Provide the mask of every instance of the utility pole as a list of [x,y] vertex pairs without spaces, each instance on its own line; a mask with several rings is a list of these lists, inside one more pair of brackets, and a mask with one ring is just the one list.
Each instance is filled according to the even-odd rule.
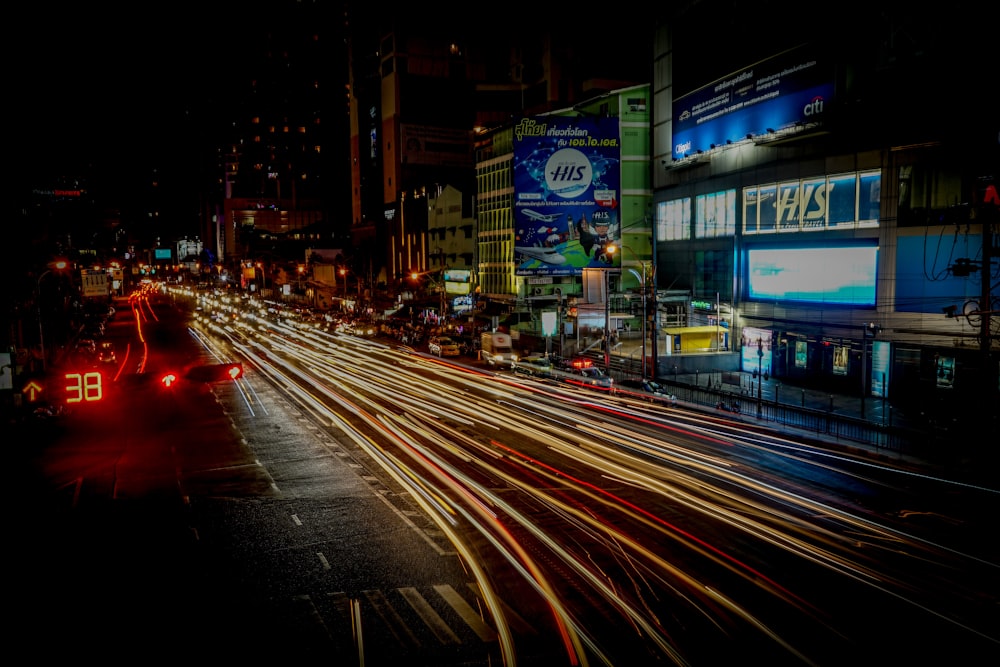
[[758,348],[757,352],[758,358],[758,369],[757,378],[758,382],[757,393],[757,416],[759,419],[762,415],[762,359],[764,355],[763,344],[762,338],[758,337]]
[[610,269],[605,269],[605,320],[604,343],[604,352],[605,372],[610,374],[610,349],[611,337],[610,300]]

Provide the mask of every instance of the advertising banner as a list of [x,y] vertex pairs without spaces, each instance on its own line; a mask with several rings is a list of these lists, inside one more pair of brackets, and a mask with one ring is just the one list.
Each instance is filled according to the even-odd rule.
[[609,245],[618,240],[620,231],[620,127],[617,118],[532,117],[521,119],[514,131],[514,158],[515,272],[517,276],[558,275],[581,275],[584,268],[608,268],[618,265],[617,255],[607,252]]
[[887,341],[872,341],[872,350],[871,387],[871,394],[877,397],[888,398],[888,376],[890,368],[891,356],[891,343]]
[[821,123],[826,108],[833,98],[834,88],[832,67],[825,64],[806,48],[799,48],[763,61],[674,100],[673,105],[673,158],[678,159],[725,144],[745,139],[748,135],[759,136],[800,123]]
[[770,373],[772,359],[771,358],[772,348],[771,344],[772,330],[749,327],[745,327],[742,332],[741,351],[741,369],[745,372],[760,371],[766,373]]

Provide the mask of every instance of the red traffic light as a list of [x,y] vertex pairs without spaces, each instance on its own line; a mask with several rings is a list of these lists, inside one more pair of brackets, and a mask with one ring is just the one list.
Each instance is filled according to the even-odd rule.
[[179,378],[176,373],[170,372],[165,374],[161,377],[160,382],[163,386],[169,388],[179,380]]
[[197,366],[188,370],[184,378],[196,382],[204,382],[208,383],[231,380],[236,380],[244,376],[243,364],[236,362],[228,362],[230,363],[213,364]]

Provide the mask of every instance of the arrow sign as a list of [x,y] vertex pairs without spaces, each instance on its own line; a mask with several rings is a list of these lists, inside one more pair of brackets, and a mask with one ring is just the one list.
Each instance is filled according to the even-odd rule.
[[36,402],[38,395],[43,391],[43,387],[34,381],[32,381],[23,388],[22,392],[27,394],[29,402]]

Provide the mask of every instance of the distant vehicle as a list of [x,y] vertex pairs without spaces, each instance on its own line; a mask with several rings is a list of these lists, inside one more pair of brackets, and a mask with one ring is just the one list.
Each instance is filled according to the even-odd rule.
[[361,322],[355,322],[351,323],[341,323],[339,330],[342,332],[361,337],[373,337],[377,333],[376,328],[373,324]]
[[539,355],[530,355],[522,358],[514,360],[511,365],[512,370],[519,373],[541,377],[546,377],[550,376],[553,366],[552,362],[546,357]]
[[650,380],[642,381],[641,387],[642,391],[651,396],[652,400],[665,403],[669,405],[676,405],[677,398],[674,394],[670,393],[665,386]]
[[511,366],[513,362],[517,360],[517,356],[514,351],[510,334],[499,332],[485,332],[481,334],[481,353],[482,359],[492,366]]
[[102,363],[107,363],[111,364],[116,363],[117,359],[114,344],[109,341],[103,341],[98,347],[97,356],[97,360]]
[[430,353],[440,357],[451,357],[460,355],[460,347],[454,340],[449,337],[433,337],[429,340],[428,347]]
[[589,359],[562,359],[558,367],[553,368],[550,373],[550,377],[573,384],[603,389],[614,392],[614,380],[598,367],[594,366]]

